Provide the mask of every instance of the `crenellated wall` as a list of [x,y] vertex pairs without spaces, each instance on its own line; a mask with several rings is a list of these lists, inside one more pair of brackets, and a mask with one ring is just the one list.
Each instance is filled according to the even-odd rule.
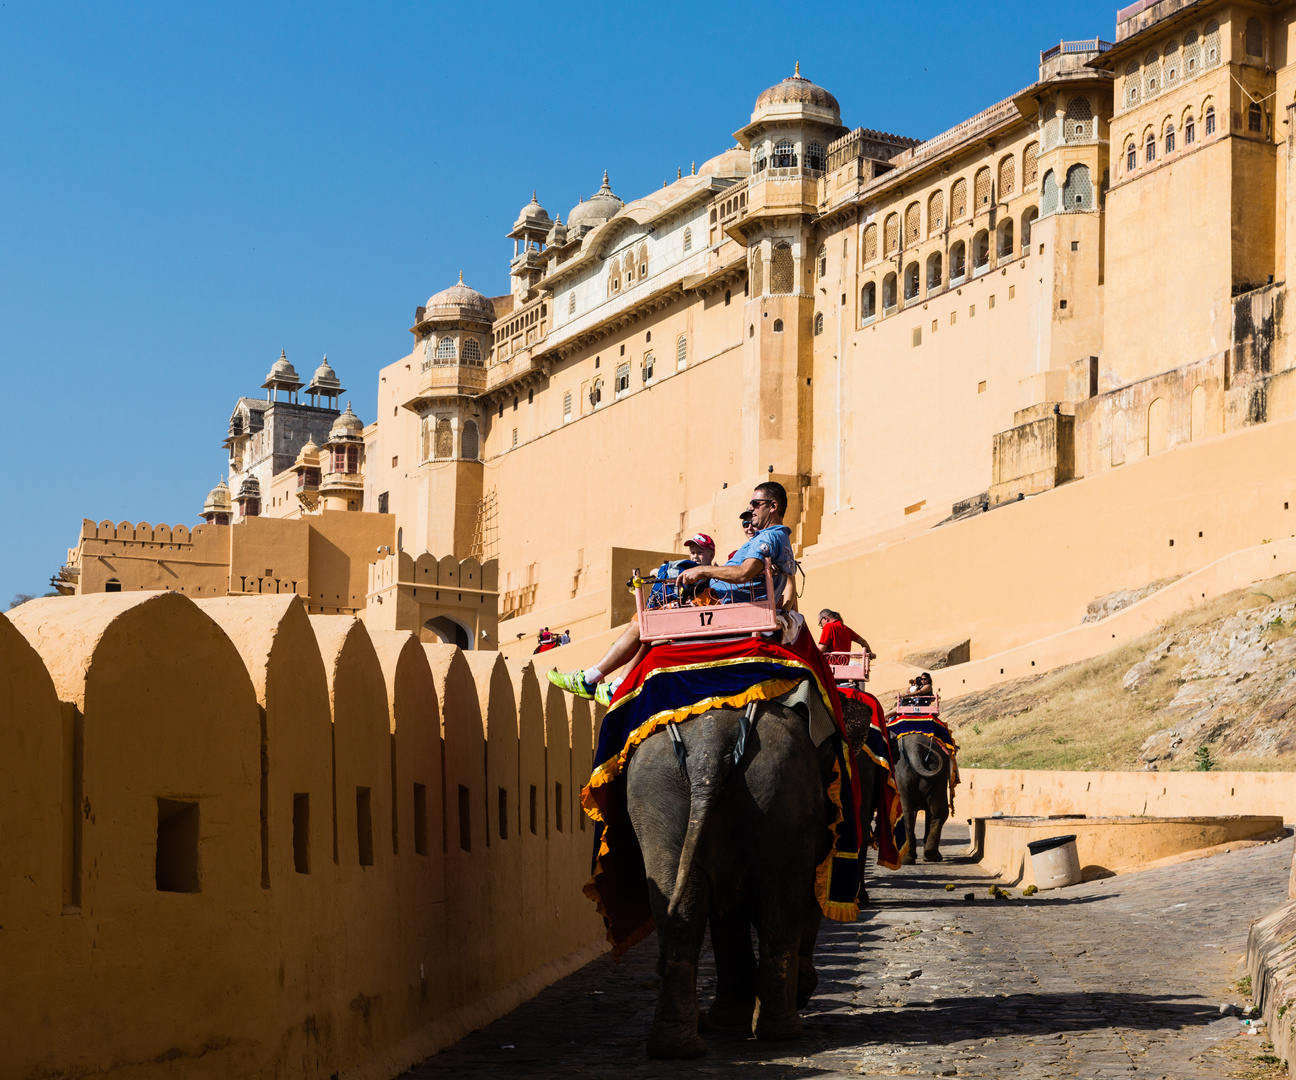
[[582,893],[593,835],[573,791],[590,769],[594,719],[582,701],[573,711],[562,694],[544,694],[531,663],[509,665],[497,654],[421,643],[409,632],[372,630],[350,615],[309,615],[300,596],[224,597],[196,601],[175,592],[136,592],[33,600],[0,619],[0,1056],[5,1076],[258,1077],[390,1076],[504,1011],[603,950],[601,921]]

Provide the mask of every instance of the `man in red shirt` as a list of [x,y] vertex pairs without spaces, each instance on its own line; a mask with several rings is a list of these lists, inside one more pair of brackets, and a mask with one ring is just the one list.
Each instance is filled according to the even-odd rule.
[[819,614],[818,619],[821,630],[819,645],[821,651],[827,654],[850,654],[852,643],[859,643],[870,660],[877,659],[867,641],[843,623],[840,614],[830,609],[823,609]]

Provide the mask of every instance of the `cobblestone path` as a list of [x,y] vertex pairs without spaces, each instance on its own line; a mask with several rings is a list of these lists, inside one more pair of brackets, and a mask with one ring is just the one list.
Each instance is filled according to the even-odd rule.
[[[643,1046],[654,1009],[656,938],[645,940],[616,965],[604,957],[549,988],[517,1010],[406,1074],[406,1080],[489,1077],[565,1078],[690,1076],[796,1078],[923,1076],[1054,1078],[1152,1077],[1173,1079],[1278,1076],[1256,1061],[1264,1038],[1242,1035],[1240,1020],[1219,1015],[1221,1002],[1241,1003],[1235,984],[1250,922],[1284,901],[1293,841],[1103,880],[1028,899],[993,900],[987,893],[988,877],[955,854],[966,846],[967,828],[950,827],[942,847],[948,861],[874,876],[870,882],[871,905],[856,924],[825,923],[817,958],[820,988],[805,1012],[805,1035],[793,1043],[763,1043],[726,1032],[709,1033],[707,1057],[687,1062],[649,1061]],[[709,1004],[714,977],[706,956],[698,996]]]

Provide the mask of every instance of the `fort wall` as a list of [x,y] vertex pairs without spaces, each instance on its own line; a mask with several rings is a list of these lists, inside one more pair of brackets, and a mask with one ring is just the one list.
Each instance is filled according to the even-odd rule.
[[164,1077],[181,1068],[191,1077],[391,1075],[601,951],[602,923],[581,893],[592,834],[575,804],[574,784],[589,774],[594,718],[557,695],[543,696],[531,665],[506,666],[500,655],[419,643],[410,633],[370,631],[352,615],[309,615],[300,596],[223,597],[195,602],[176,592],[135,592],[31,601],[0,621],[0,741],[7,763],[0,789],[0,830],[7,839],[0,884],[0,993],[7,1005],[0,1046],[7,1074]]
[[1195,441],[1039,495],[933,529],[858,544],[822,545],[806,554],[807,579],[800,610],[813,614],[825,606],[841,611],[883,656],[894,657],[968,638],[974,660],[1079,626],[1091,599],[1196,570],[1232,552],[1296,534],[1296,486],[1287,463],[1296,452],[1296,420],[1288,419],[1250,427],[1203,442]]
[[1056,815],[1177,817],[1192,816],[1273,815],[1288,823],[1296,822],[1296,788],[1287,772],[1090,772],[966,769],[961,770],[962,783],[956,790],[957,816],[961,818],[989,817],[995,814],[1041,816]]

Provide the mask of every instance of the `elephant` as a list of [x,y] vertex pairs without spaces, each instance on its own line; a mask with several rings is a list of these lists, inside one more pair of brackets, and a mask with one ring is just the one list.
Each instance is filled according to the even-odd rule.
[[[835,753],[832,739],[814,747],[805,717],[774,702],[758,704],[739,762],[733,760],[745,713],[719,707],[679,723],[675,730],[684,750],[683,768],[670,732],[661,730],[644,741],[629,761],[626,774],[626,808],[643,856],[659,949],[660,991],[647,1047],[650,1057],[683,1058],[704,1054],[696,986],[697,967],[706,927],[710,924],[717,971],[717,994],[704,1022],[751,1030],[753,1014],[758,1039],[794,1039],[803,1030],[798,1010],[806,1004],[818,981],[811,958],[822,915],[814,890],[816,869],[829,852],[833,809],[826,792]],[[874,772],[870,761],[867,776],[860,778],[863,796],[871,803]],[[751,926],[758,932],[759,960],[752,949]]]
[[916,864],[916,848],[915,818],[919,809],[925,813],[925,831],[922,856],[926,862],[940,862],[943,858],[939,849],[941,831],[949,815],[949,787],[951,760],[945,749],[935,740],[919,734],[890,738],[894,768],[894,778],[901,802],[904,823],[910,846],[902,861],[906,864]]

